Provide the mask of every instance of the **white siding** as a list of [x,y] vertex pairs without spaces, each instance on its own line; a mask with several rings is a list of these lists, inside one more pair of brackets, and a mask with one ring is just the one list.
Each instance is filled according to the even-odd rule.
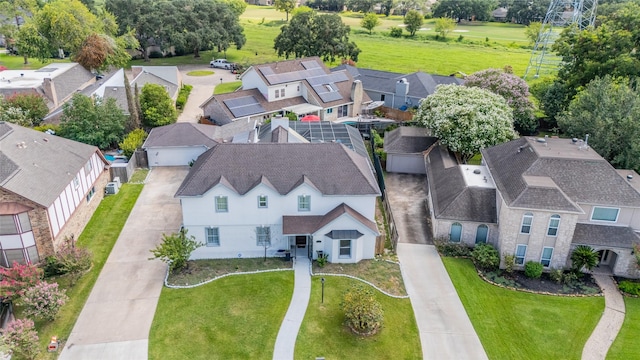
[[197,147],[165,147],[167,148],[157,147],[147,148],[148,162],[150,166],[187,166],[189,162],[196,159],[208,149],[202,145]]
[[267,85],[256,71],[254,68],[250,68],[242,77],[242,90],[254,89],[255,88],[259,90],[265,98],[269,101],[273,99],[268,97],[268,90]]

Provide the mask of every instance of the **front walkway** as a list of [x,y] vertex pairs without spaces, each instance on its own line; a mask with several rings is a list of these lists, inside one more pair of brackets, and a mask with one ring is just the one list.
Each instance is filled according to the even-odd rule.
[[433,245],[413,244],[398,242],[397,253],[401,266],[404,282],[414,311],[422,345],[423,359],[455,359],[459,360],[470,359],[488,359],[481,343],[470,321],[437,251]]
[[294,350],[297,336],[309,302],[311,290],[310,261],[306,256],[296,256],[294,267],[294,290],[290,304],[277,336],[273,356],[273,360],[293,360],[294,356]]
[[625,316],[625,305],[624,300],[617,287],[611,277],[607,275],[592,275],[602,290],[605,298],[605,310],[601,318],[593,332],[585,344],[582,355],[582,360],[604,360],[611,345],[617,336],[623,324]]

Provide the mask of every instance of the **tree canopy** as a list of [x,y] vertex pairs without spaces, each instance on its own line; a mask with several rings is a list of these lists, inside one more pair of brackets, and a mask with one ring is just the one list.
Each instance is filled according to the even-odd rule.
[[491,19],[491,12],[498,7],[498,0],[438,0],[434,5],[432,9],[433,16],[437,18],[442,17],[446,17],[464,19],[469,19],[473,18],[480,21],[486,21]]
[[549,0],[530,0],[526,1],[514,1],[508,5],[507,19],[513,19],[516,24],[517,23],[528,25],[532,22],[542,22],[549,7]]
[[415,36],[416,31],[420,29],[424,22],[424,19],[421,13],[416,10],[409,10],[406,14],[404,18],[403,22],[406,26],[405,28],[410,34],[410,36]]
[[422,100],[414,119],[416,121],[431,130],[434,136],[438,137],[440,142],[456,154],[459,161],[465,163],[482,149],[514,139],[517,135],[513,128],[513,111],[507,104],[504,98],[487,90],[476,87],[469,87],[454,85],[439,85],[435,93]]
[[295,9],[297,2],[294,0],[275,0],[274,3],[274,8],[279,11],[281,12],[285,12],[286,14],[286,20],[288,23],[289,19],[289,14]]
[[486,69],[472,74],[465,79],[465,86],[473,86],[483,88],[501,96],[506,100],[508,105],[512,108],[513,113],[514,127],[518,132],[528,134],[533,133],[537,127],[537,121],[534,116],[534,106],[529,97],[529,86],[523,79],[505,71],[497,69]]
[[437,33],[444,38],[446,38],[446,37],[450,31],[451,31],[455,28],[456,24],[454,20],[449,18],[439,18],[435,19],[435,29],[436,33]]
[[381,24],[381,22],[377,15],[374,13],[367,13],[363,18],[361,21],[360,25],[369,31],[369,34],[371,34],[373,29]]
[[140,102],[142,121],[145,126],[152,127],[167,125],[173,123],[177,120],[177,113],[172,100],[163,86],[157,84],[147,83],[142,87],[140,97]]
[[349,41],[350,27],[344,24],[338,14],[325,14],[319,15],[314,11],[294,14],[289,23],[282,26],[280,34],[274,39],[274,48],[279,56],[283,56],[287,59],[291,56],[298,58],[302,57],[319,56],[325,61],[334,62],[336,58],[346,58],[357,61],[360,50],[355,43]]
[[622,78],[615,79],[608,75],[602,78],[597,78],[590,82],[571,102],[567,110],[558,117],[558,124],[565,133],[573,137],[584,138],[586,134],[590,135],[588,143],[595,151],[606,159],[615,167],[619,168],[640,170],[640,116],[640,94],[629,86],[629,80]]

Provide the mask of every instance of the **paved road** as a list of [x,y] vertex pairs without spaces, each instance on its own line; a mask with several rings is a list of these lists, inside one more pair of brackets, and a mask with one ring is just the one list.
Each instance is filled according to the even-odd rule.
[[[182,75],[183,83],[194,86],[183,111],[179,116],[178,122],[197,122],[203,112],[200,107],[213,93],[215,86],[221,83],[226,83],[236,81],[236,75],[227,70],[221,69],[214,69],[206,66],[198,65],[180,65],[179,69]],[[214,75],[200,76],[193,76],[187,75],[189,71],[199,70],[214,71]]]
[[623,324],[625,316],[625,305],[624,300],[617,287],[610,276],[604,275],[592,275],[603,291],[605,299],[605,310],[599,322],[583,348],[582,360],[604,360],[610,347],[617,336]]
[[392,209],[397,228],[404,229],[399,241],[407,243],[429,244],[433,244],[431,232],[429,225],[429,216],[427,212],[425,201],[427,197],[426,182],[426,175],[420,175],[388,173],[385,177],[386,190]]
[[158,260],[149,261],[150,249],[154,248],[160,241],[162,233],[176,232],[181,222],[181,211],[179,201],[172,197],[189,169],[185,168],[156,168],[149,174],[148,181],[138,199],[67,341],[59,359],[64,360],[93,360],[148,359],[148,336],[162,287],[166,269],[166,265]]

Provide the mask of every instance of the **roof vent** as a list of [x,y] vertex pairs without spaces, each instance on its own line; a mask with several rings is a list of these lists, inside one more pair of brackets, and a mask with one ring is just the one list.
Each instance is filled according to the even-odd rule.
[[546,143],[546,138],[537,138],[536,141],[540,143]]
[[574,144],[578,142],[578,139],[576,138],[572,138],[572,143]]
[[477,175],[481,174],[481,170],[480,169],[477,169],[473,170],[474,175],[475,174],[479,174]]
[[632,174],[628,174],[626,177],[628,181],[632,181],[633,177],[633,176]]

